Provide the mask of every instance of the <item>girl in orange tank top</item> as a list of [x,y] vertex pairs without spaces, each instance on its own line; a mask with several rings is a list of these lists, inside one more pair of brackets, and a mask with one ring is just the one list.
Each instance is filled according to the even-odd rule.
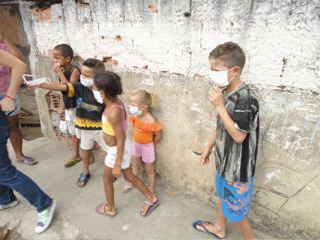
[[[132,158],[133,160],[132,165],[133,169],[133,173],[137,176],[142,162],[144,163],[146,172],[148,176],[149,180],[149,188],[152,193],[154,193],[155,181],[155,173],[154,169],[155,155],[155,143],[158,143],[160,141],[162,133],[162,127],[161,125],[150,112],[150,108],[152,103],[152,98],[151,94],[147,91],[143,90],[139,90],[132,94],[130,98],[130,108],[129,110],[131,115],[130,120],[134,129],[134,142],[132,152]],[[126,184],[123,188],[124,193],[129,191],[133,188],[131,184]]]

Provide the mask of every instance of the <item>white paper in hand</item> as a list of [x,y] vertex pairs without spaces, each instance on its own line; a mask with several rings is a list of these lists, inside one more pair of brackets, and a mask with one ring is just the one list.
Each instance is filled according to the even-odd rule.
[[36,86],[43,83],[47,83],[50,82],[50,78],[47,78],[47,77],[35,79],[32,75],[26,74],[24,74],[23,77],[24,82],[28,85],[31,86]]

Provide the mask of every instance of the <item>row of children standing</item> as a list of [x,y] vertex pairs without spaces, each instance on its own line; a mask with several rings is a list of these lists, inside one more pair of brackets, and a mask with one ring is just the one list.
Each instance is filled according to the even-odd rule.
[[[107,154],[104,163],[104,186],[107,203],[99,204],[96,209],[98,213],[109,216],[115,216],[117,212],[114,200],[114,189],[113,184],[122,172],[128,183],[123,188],[123,192],[127,192],[135,187],[145,196],[146,200],[140,211],[141,216],[147,216],[159,205],[159,201],[155,194],[155,173],[154,169],[155,153],[155,144],[161,140],[162,126],[151,113],[152,96],[147,90],[140,90],[133,93],[130,97],[130,106],[129,111],[131,115],[128,119],[125,107],[119,97],[123,91],[120,77],[116,74],[105,70],[105,66],[101,61],[91,58],[84,61],[80,69],[72,64],[73,54],[72,48],[66,44],[60,44],[53,49],[54,64],[53,69],[59,78],[60,83],[45,83],[36,87],[62,92],[64,105],[64,110],[61,115],[61,120],[65,120],[67,124],[67,129],[72,138],[73,156],[64,163],[66,167],[73,166],[82,160],[83,168],[77,182],[79,187],[85,187],[91,176],[89,167],[92,157],[92,150],[96,142]],[[144,162],[149,180],[149,190],[137,175],[142,162]],[[134,129],[134,142],[131,150],[126,137],[129,119]]]

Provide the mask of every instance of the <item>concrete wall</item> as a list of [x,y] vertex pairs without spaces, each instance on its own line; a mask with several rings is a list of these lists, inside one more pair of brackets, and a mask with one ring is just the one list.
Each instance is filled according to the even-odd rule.
[[[20,3],[20,10],[31,47],[30,59],[32,71],[40,77],[45,75],[53,77],[50,65],[50,51],[57,43],[70,43],[81,60],[90,57],[107,58],[114,70],[122,75],[126,93],[136,89],[146,88],[156,93],[160,101],[160,108],[156,110],[156,114],[165,127],[163,142],[159,145],[157,169],[161,177],[175,185],[179,186],[204,199],[215,201],[214,188],[214,163],[207,168],[199,166],[198,157],[192,151],[201,151],[215,125],[215,113],[207,99],[208,81],[195,76],[208,68],[207,57],[212,48],[219,43],[230,40],[237,42],[243,47],[247,55],[247,63],[243,77],[255,90],[260,99],[261,109],[261,131],[254,203],[250,216],[255,223],[263,227],[268,227],[292,237],[296,234],[308,237],[316,237],[320,235],[320,213],[317,209],[320,195],[320,160],[319,156],[320,130],[319,104],[320,80],[320,2],[316,0],[312,1],[222,1],[218,0],[135,1],[131,0],[115,1],[84,1],[80,4],[67,0],[60,4],[55,4],[45,10],[31,9],[27,3]],[[46,105],[42,97],[38,97],[45,134],[52,135],[51,124]]]

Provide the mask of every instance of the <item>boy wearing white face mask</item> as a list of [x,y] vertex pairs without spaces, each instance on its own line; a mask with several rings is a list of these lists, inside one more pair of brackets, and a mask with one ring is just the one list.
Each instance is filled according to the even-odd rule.
[[[80,71],[77,67],[72,64],[73,55],[73,51],[71,47],[67,44],[60,44],[54,47],[53,52],[54,64],[53,69],[59,78],[60,83],[64,84],[73,83],[79,82]],[[64,163],[65,167],[70,167],[76,164],[81,161],[80,157],[79,148],[79,141],[76,136],[75,129],[75,124],[76,102],[73,97],[68,97],[66,93],[62,93],[63,95],[64,111],[60,117],[65,119],[65,122],[61,121],[59,126],[63,126],[63,122],[65,123],[65,132],[69,132],[72,137],[73,156]]]
[[90,155],[95,143],[98,143],[102,149],[106,151],[106,146],[103,139],[101,118],[105,107],[100,92],[93,90],[93,79],[96,73],[104,70],[105,66],[100,60],[90,58],[84,61],[81,67],[80,83],[67,84],[47,83],[39,85],[38,87],[46,89],[65,92],[68,97],[74,97],[76,101],[76,114],[75,118],[76,134],[80,142],[81,154],[83,165],[83,170],[78,180],[78,187],[84,187],[91,176],[89,171],[90,159]]
[[259,106],[258,99],[248,85],[241,81],[241,75],[245,62],[245,55],[243,51],[236,43],[231,42],[227,42],[218,46],[209,54],[209,60],[211,68],[210,76],[211,81],[214,85],[209,93],[209,98],[217,111],[217,122],[216,129],[201,156],[201,163],[205,165],[209,163],[212,150],[215,146],[216,184],[216,191],[219,199],[217,204],[218,212],[216,220],[214,224],[206,221],[198,220],[193,223],[194,228],[216,238],[221,239],[226,237],[226,221],[233,222],[245,239],[255,239],[254,235],[247,217],[246,217],[250,209],[254,184],[254,180],[259,134]]

